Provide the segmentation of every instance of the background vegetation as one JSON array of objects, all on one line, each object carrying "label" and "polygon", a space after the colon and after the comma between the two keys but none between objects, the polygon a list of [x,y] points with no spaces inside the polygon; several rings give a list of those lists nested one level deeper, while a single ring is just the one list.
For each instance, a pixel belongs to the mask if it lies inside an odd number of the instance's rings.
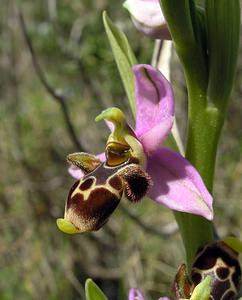
[{"label": "background vegetation", "polygon": [[[92,277],[111,299],[126,299],[128,288],[138,286],[153,299],[170,293],[170,284],[178,266],[183,260],[184,253],[179,235],[171,212],[147,199],[135,206],[124,201],[106,226],[98,232],[72,236],[62,234],[55,225],[55,219],[63,215],[65,199],[73,180],[68,174],[65,156],[69,153],[81,150],[97,153],[102,151],[108,132],[104,124],[96,124],[93,119],[103,108],[115,105],[124,109],[130,119],[130,113],[120,78],[102,25],[101,12],[107,10],[112,19],[125,31],[140,62],[149,64],[152,54],[154,42],[137,33],[121,3],[114,0],[82,1],[53,0],[19,1],[23,16],[22,23],[16,2],[4,0],[1,2],[0,19],[0,159],[0,299],[6,300],[51,299],[84,299],[83,285],[87,277]],[[220,236],[234,234],[241,237],[242,151],[242,101],[242,59],[240,59],[236,79],[236,83],[228,113],[228,119],[222,136],[218,158],[215,186],[215,220]],[[182,72],[177,58],[173,53],[172,66],[172,81],[175,88],[178,122],[184,137],[186,108],[186,91]],[[34,51],[31,56],[31,43]],[[26,32],[29,38],[26,42]]]}]

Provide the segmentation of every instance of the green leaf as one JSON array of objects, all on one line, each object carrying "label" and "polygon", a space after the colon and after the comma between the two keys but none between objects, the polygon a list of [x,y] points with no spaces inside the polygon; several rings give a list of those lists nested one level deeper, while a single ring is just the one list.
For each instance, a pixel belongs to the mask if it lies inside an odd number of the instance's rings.
[{"label": "green leaf", "polygon": [[205,13],[206,11],[207,39],[208,47],[209,67],[208,99],[212,102],[225,109],[233,85],[239,49],[240,33],[240,0],[206,0]]},{"label": "green leaf", "polygon": [[108,16],[104,10],[103,17],[103,21],[104,25],[109,41],[116,63],[127,95],[132,111],[135,117],[135,103],[134,80],[134,76],[132,70],[132,65],[136,64],[137,62],[134,54],[124,33],[120,30],[118,28],[111,20]]},{"label": "green leaf", "polygon": [[92,279],[91,280],[90,278],[86,280],[85,287],[86,300],[108,300],[108,299],[101,290],[95,283]]}]

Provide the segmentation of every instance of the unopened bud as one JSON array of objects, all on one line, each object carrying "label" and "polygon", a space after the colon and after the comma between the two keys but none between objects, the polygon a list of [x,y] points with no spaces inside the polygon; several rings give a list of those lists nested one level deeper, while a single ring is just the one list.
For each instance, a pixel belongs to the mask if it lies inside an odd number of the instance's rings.
[{"label": "unopened bud", "polygon": [[133,22],[136,28],[141,32],[148,36],[156,39],[169,40],[172,38],[168,29],[166,21],[161,10],[159,0],[126,0],[123,5],[130,13],[132,17]]}]

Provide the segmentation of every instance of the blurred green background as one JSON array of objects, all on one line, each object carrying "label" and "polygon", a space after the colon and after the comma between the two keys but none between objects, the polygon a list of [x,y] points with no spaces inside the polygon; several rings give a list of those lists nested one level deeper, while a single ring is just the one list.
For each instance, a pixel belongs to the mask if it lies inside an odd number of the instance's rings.
[{"label": "blurred green background", "polygon": [[[82,150],[95,153],[103,151],[108,131],[104,124],[96,124],[93,119],[103,109],[110,106],[119,106],[131,117],[124,91],[102,24],[102,11],[107,10],[109,15],[127,35],[140,63],[150,63],[154,42],[143,36],[135,30],[126,11],[122,7],[121,1],[107,0],[90,1],[86,0],[51,0],[19,1],[28,34],[31,40],[37,61],[47,83],[56,94],[56,99],[47,91],[35,70],[29,48],[24,37],[16,2],[5,0],[1,1],[0,19],[0,200],[0,300],[57,299],[85,299],[83,287],[86,279],[91,276],[111,300],[126,299],[128,288],[139,286],[146,294],[148,299],[155,299],[163,295],[169,295],[172,279],[180,263],[184,261],[184,250],[171,212],[147,199],[136,205],[123,202],[107,224],[98,232],[72,236],[63,234],[57,229],[55,220],[63,215],[66,196],[74,180],[67,174],[66,154]],[[215,182],[215,220],[220,236],[234,234],[241,237],[242,193],[242,104],[242,60],[240,56],[235,87],[220,145]],[[178,123],[184,137],[186,122],[186,91],[182,70],[174,53],[172,59],[172,80],[176,94]]]}]

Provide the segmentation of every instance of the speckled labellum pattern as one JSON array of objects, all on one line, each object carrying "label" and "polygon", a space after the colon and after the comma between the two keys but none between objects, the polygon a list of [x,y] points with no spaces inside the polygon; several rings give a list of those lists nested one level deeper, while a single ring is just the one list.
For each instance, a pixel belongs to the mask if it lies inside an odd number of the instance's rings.
[{"label": "speckled labellum pattern", "polygon": [[192,281],[195,285],[199,284],[208,274],[212,277],[212,286],[211,295],[209,300],[232,300],[236,299],[241,280],[241,271],[240,266],[238,260],[238,253],[231,248],[222,241],[216,241],[205,246],[199,251],[192,268]]},{"label": "speckled labellum pattern", "polygon": [[73,185],[68,196],[65,209],[65,218],[69,221],[81,232],[98,230],[101,227],[107,222],[109,217],[116,208],[123,196],[133,202],[139,201],[147,192],[151,184],[150,176],[131,158],[125,162],[117,166],[109,166],[106,162],[100,163],[98,167],[87,174]]}]

